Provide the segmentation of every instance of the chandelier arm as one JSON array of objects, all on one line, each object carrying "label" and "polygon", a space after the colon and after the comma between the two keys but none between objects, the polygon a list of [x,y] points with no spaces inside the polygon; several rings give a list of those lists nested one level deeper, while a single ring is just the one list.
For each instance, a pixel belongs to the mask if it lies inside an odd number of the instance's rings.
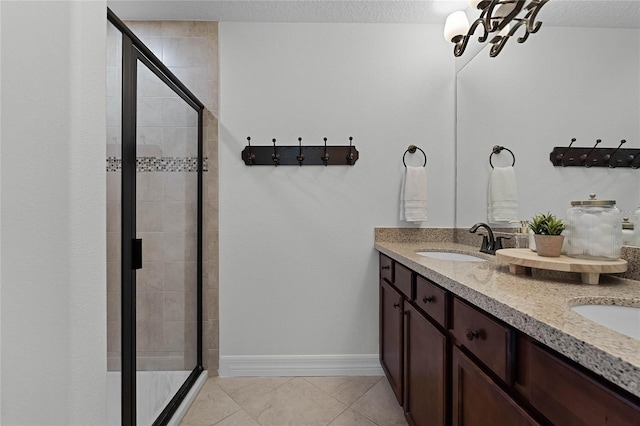
[{"label": "chandelier arm", "polygon": [[549,0],[534,0],[527,6],[528,12],[525,17],[528,22],[527,29],[529,33],[536,33],[540,28],[543,22],[535,20],[540,10]]},{"label": "chandelier arm", "polygon": [[470,39],[473,35],[477,27],[481,24],[483,28],[484,32],[482,36],[478,40],[483,43],[488,38],[487,25],[482,15],[477,20],[473,22],[466,35],[462,36],[460,40],[454,44],[454,56],[458,57],[462,55],[464,52]]},{"label": "chandelier arm", "polygon": [[525,27],[525,34],[517,40],[520,43],[524,42],[528,37],[529,32],[528,32],[525,20],[520,20],[517,24],[513,26],[507,35],[502,36],[498,35],[494,37],[491,41],[490,57],[494,57],[498,55],[502,50],[510,37],[514,35],[517,30],[521,27]]}]

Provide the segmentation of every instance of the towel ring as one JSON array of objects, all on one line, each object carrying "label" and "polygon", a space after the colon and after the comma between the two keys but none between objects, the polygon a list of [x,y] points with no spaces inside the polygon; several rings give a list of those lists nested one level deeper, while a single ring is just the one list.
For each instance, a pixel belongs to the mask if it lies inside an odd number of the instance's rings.
[{"label": "towel ring", "polygon": [[512,166],[516,165],[515,164],[515,156],[511,150],[503,146],[495,145],[494,145],[492,149],[492,152],[489,158],[489,162],[491,166],[491,168],[495,168],[494,167],[492,163],[492,156],[495,154],[499,154],[503,150],[504,150],[508,151],[511,155],[513,159]]},{"label": "towel ring", "polygon": [[403,163],[406,168],[407,166],[406,167],[405,157],[407,152],[412,154],[416,152],[416,150],[418,150],[423,154],[424,158],[423,168],[425,166],[426,166],[427,161],[427,157],[424,151],[420,148],[414,145],[410,145],[405,152],[403,156]]}]

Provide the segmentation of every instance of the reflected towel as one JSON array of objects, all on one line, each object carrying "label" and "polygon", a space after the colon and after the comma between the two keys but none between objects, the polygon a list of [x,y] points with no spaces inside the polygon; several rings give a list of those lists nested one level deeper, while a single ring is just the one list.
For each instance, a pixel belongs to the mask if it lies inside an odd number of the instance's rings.
[{"label": "reflected towel", "polygon": [[501,222],[506,222],[518,219],[518,197],[515,170],[511,165],[507,167],[495,167],[491,172],[489,180],[488,199],[488,220],[490,223]]},{"label": "reflected towel", "polygon": [[425,167],[413,167],[407,166],[403,175],[400,199],[400,219],[409,222],[418,222],[427,220],[427,176]]}]

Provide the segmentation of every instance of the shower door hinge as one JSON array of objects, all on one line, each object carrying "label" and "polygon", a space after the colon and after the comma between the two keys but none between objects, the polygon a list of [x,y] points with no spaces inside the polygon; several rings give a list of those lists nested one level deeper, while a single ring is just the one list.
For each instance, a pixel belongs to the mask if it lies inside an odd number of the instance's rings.
[{"label": "shower door hinge", "polygon": [[132,239],[132,266],[134,270],[141,269],[142,267],[142,239]]}]

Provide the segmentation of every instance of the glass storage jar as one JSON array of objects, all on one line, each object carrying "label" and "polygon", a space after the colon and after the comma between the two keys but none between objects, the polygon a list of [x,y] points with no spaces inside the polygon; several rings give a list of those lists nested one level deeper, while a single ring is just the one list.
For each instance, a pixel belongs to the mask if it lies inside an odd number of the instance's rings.
[{"label": "glass storage jar", "polygon": [[623,216],[622,229],[622,245],[634,245],[635,243],[634,223],[630,222],[629,218]]},{"label": "glass storage jar", "polygon": [[572,201],[567,213],[567,225],[565,233],[567,240],[567,255],[571,257],[598,260],[619,260],[622,243],[622,222],[620,210],[615,206],[616,202],[612,200],[597,200],[595,194],[590,194],[590,199],[582,201]]}]

